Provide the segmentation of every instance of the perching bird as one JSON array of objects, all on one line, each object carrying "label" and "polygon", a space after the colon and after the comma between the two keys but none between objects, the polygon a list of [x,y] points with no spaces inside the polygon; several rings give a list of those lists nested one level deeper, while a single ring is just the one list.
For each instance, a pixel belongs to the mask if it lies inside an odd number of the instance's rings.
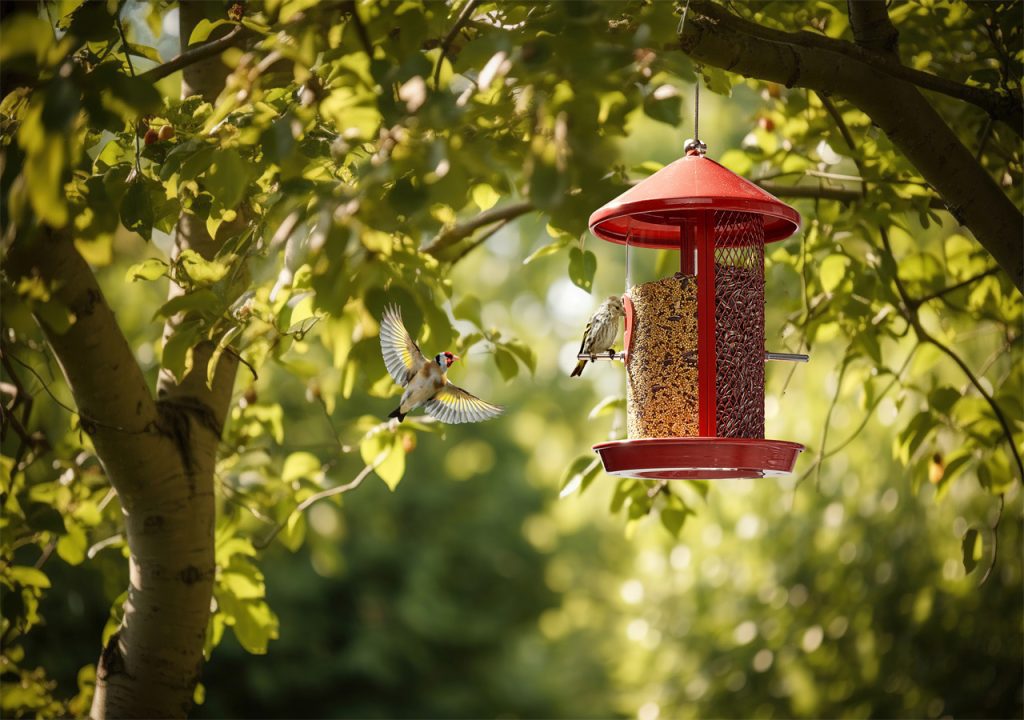
[{"label": "perching bird", "polygon": [[[595,355],[610,351],[618,333],[619,324],[618,320],[626,315],[621,298],[617,296],[609,296],[592,316],[586,328],[581,346],[578,354]],[[570,377],[580,376],[587,362],[587,359],[579,359],[577,364]]]},{"label": "perching bird", "polygon": [[409,412],[422,405],[426,412],[441,422],[453,424],[482,421],[495,417],[504,409],[487,402],[448,382],[446,375],[448,369],[458,357],[447,351],[438,354],[429,362],[405,329],[399,308],[389,305],[382,316],[380,335],[382,354],[388,371],[396,383],[405,388],[399,406],[388,416],[402,421]]}]

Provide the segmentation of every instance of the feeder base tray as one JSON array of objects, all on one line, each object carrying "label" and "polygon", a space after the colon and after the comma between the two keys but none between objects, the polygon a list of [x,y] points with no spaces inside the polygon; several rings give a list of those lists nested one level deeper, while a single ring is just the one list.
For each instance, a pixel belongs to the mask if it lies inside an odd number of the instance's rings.
[{"label": "feeder base tray", "polygon": [[592,447],[600,456],[606,472],[616,476],[643,479],[699,479],[756,478],[782,476],[791,473],[798,455],[804,448],[802,444],[776,440],[703,437],[674,437],[614,441],[598,444]]}]

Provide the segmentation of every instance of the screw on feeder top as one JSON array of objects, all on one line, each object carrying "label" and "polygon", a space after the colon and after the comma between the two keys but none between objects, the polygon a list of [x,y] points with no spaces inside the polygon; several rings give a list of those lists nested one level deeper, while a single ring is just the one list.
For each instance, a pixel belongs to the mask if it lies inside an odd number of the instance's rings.
[{"label": "screw on feeder top", "polygon": [[707,145],[701,140],[693,138],[688,138],[684,144],[684,155],[691,156],[697,155],[701,157],[705,157],[707,150]]}]

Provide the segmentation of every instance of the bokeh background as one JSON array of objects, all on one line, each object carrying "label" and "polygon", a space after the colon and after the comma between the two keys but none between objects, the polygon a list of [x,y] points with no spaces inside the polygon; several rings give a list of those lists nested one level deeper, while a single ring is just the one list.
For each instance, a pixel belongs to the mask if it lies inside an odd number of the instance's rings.
[{"label": "bokeh background", "polygon": [[[275,543],[259,562],[280,630],[265,656],[250,655],[228,632],[205,669],[199,717],[636,717],[640,720],[695,717],[1021,717],[1023,577],[1019,512],[1006,512],[999,528],[999,556],[988,583],[978,588],[979,573],[965,576],[960,541],[968,525],[990,526],[997,502],[962,475],[940,498],[927,480],[893,460],[894,432],[912,411],[893,396],[866,412],[853,377],[839,374],[844,339],[818,340],[809,365],[768,367],[767,436],[809,444],[792,478],[722,481],[680,488],[696,511],[675,536],[656,518],[612,510],[614,482],[601,474],[585,491],[560,495],[566,468],[593,443],[622,434],[623,418],[615,412],[589,417],[601,399],[624,393],[622,366],[599,362],[578,379],[567,378],[585,321],[600,298],[624,288],[623,250],[590,238],[586,244],[600,259],[592,296],[568,280],[563,253],[522,261],[549,240],[542,222],[528,218],[507,227],[455,269],[453,288],[481,297],[483,323],[507,330],[532,346],[538,356],[537,372],[503,384],[483,343],[451,371],[454,381],[508,407],[498,420],[421,435],[394,493],[374,476],[340,500],[312,506],[296,553]],[[28,657],[44,666],[70,695],[79,669],[95,660],[100,630],[126,581],[123,556],[113,550],[99,552],[91,568],[53,565],[53,588],[40,608],[48,624],[25,642]],[[309,384],[269,365],[254,388],[259,400],[283,406],[283,452],[335,445],[334,427],[350,426],[362,415],[385,417],[393,402],[356,393],[327,414]],[[141,255],[136,240],[118,237],[114,263],[100,273],[141,358],[152,357],[156,333],[133,294],[152,292],[157,303],[164,288],[122,283],[125,267]],[[762,98],[741,85],[730,98],[703,97],[701,126],[712,158],[743,145]],[[797,236],[768,251],[767,330],[769,350],[798,349],[780,333],[786,317],[800,307],[800,279],[772,253],[797,251]],[[686,128],[671,128],[636,113],[622,148],[629,163],[669,162],[679,154]],[[336,382],[331,364],[317,344],[297,344],[289,359],[321,366],[318,383]],[[831,438],[853,438],[841,451],[814,466],[829,413]],[[346,483],[363,463],[340,452],[327,482]],[[653,278],[659,258],[640,251],[634,277]],[[934,225],[922,234],[949,235],[956,229]],[[225,494],[226,513],[245,499]],[[810,203],[797,206],[806,218],[816,211]],[[1006,505],[1020,505],[1015,484]]]}]

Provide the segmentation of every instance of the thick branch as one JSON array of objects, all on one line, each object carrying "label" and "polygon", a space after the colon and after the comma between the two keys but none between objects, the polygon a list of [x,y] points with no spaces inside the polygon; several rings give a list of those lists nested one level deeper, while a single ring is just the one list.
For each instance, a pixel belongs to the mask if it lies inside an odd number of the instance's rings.
[{"label": "thick branch", "polygon": [[[683,49],[696,59],[735,72],[741,71],[731,65],[734,56],[743,54],[744,37],[734,37],[738,34],[770,43],[791,46],[793,50],[801,53],[800,60],[811,62],[820,56],[812,52],[818,50],[840,55],[847,62],[857,65],[859,74],[863,76],[868,68],[876,71],[865,78],[881,78],[879,72],[886,78],[903,80],[924,89],[936,92],[977,106],[1005,124],[1019,136],[1024,135],[1024,108],[1019,97],[992,89],[967,85],[902,65],[898,59],[863,48],[853,43],[804,31],[786,32],[762,26],[736,16],[709,0],[692,0],[691,15],[683,34]],[[719,25],[715,29],[720,39],[731,36],[730,46],[719,59],[723,64],[704,59],[701,54],[690,53],[691,45],[701,45],[709,25]],[[777,82],[790,86],[812,87],[783,75]]]},{"label": "thick branch", "polygon": [[470,220],[440,233],[426,245],[421,248],[422,252],[435,256],[473,234],[479,229],[497,222],[508,221],[535,210],[533,204],[527,201],[523,201],[499,207],[496,207],[481,213]]},{"label": "thick branch", "polygon": [[235,45],[245,30],[244,26],[238,25],[221,38],[198,45],[183,52],[174,58],[141,74],[139,77],[152,83],[204,60],[217,56],[226,49]]},{"label": "thick branch", "polygon": [[5,269],[10,278],[37,277],[51,289],[53,299],[74,316],[74,323],[64,332],[41,321],[41,326],[67,380],[80,415],[82,427],[91,437],[115,487],[121,495],[130,494],[138,488],[140,479],[135,470],[148,459],[135,452],[136,444],[131,437],[151,433],[158,421],[158,412],[144,377],[89,266],[76,249],[67,232],[42,226],[36,237],[19,239],[13,244],[5,261]]},{"label": "thick branch", "polygon": [[[799,199],[804,198],[834,200],[846,203],[864,200],[862,189],[839,187],[830,187],[815,185],[786,185],[765,181],[755,181],[756,184],[777,197]],[[929,201],[929,206],[933,209],[946,209],[946,205],[939,197],[932,197]]]},{"label": "thick branch", "polygon": [[847,0],[848,12],[852,29],[856,43],[864,48],[890,54],[897,58],[898,32],[890,20],[885,0]]},{"label": "thick branch", "polygon": [[804,32],[788,33],[765,28],[740,18],[707,0],[693,0],[681,43],[683,50],[696,60],[750,77],[841,95],[865,112],[940,194],[955,217],[968,227],[1022,292],[1024,288],[1024,217],[947,125],[916,87],[889,74],[879,74],[877,64],[865,62],[859,57],[867,51],[853,45]]}]

